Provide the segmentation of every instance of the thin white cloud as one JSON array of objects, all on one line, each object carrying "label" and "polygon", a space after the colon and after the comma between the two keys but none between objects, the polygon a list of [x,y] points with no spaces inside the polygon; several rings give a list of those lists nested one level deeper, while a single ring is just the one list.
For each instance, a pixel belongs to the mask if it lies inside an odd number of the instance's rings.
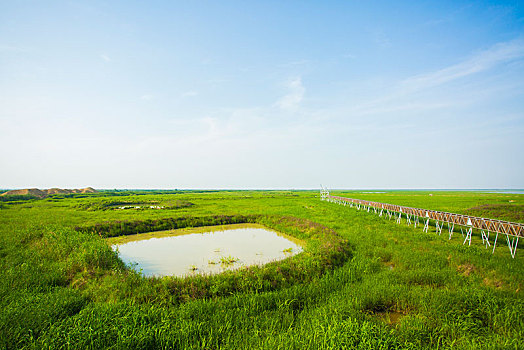
[{"label": "thin white cloud", "polygon": [[411,90],[418,90],[439,85],[461,78],[488,70],[499,64],[507,62],[524,57],[524,40],[518,39],[512,41],[499,43],[465,61],[434,72],[418,75],[407,79],[402,82],[402,87]]},{"label": "thin white cloud", "polygon": [[145,94],[141,96],[140,99],[143,100],[148,101],[153,99],[154,97],[154,96],[149,94]]},{"label": "thin white cloud", "polygon": [[98,56],[106,62],[111,62],[112,60],[108,55],[104,54],[101,54]]},{"label": "thin white cloud", "polygon": [[276,105],[280,108],[287,111],[294,111],[298,109],[304,97],[305,89],[303,85],[300,77],[291,80],[286,84],[288,89],[289,89],[289,93],[284,96],[278,101],[277,101]]},{"label": "thin white cloud", "polygon": [[[504,64],[524,59],[524,39],[520,39],[499,43],[458,63],[438,70],[412,76],[395,83],[384,86],[377,86],[376,91],[383,91],[382,96],[352,106],[348,111],[359,115],[382,114],[404,112],[418,112],[463,106],[470,104],[495,94],[489,89],[484,88],[470,89],[471,80],[475,75],[492,70]],[[446,85],[453,82],[461,82],[462,89],[454,89],[452,94]],[[501,89],[509,89],[505,84]]]}]

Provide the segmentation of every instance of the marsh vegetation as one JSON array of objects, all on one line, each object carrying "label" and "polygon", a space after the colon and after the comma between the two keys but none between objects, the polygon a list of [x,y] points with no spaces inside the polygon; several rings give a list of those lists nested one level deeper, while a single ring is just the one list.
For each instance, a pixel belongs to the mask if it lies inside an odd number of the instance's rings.
[{"label": "marsh vegetation", "polygon": [[[96,206],[99,201],[108,199],[97,194],[90,197],[4,202],[0,212],[0,348],[105,348],[111,346],[130,349],[169,348],[237,349],[242,348],[305,348],[316,349],[339,348],[515,348],[524,348],[524,300],[522,293],[524,278],[524,254],[518,250],[514,260],[501,245],[493,254],[481,244],[480,236],[474,237],[472,247],[464,247],[460,239],[441,236],[359,211],[320,201],[316,192],[223,191],[198,193],[140,194],[140,200],[163,206],[180,200],[195,204],[173,210],[79,210],[80,206]],[[283,260],[214,275],[175,276],[147,277],[127,266],[106,241],[106,237],[125,237],[155,231],[243,223],[257,223],[305,242],[303,252]],[[461,213],[485,206],[523,206],[524,195],[463,192],[428,192],[389,191],[385,193],[337,193],[349,197]],[[521,211],[498,209],[485,214],[522,222]],[[238,256],[216,247],[226,260],[235,260]],[[118,195],[120,201],[137,201],[136,194]]]}]

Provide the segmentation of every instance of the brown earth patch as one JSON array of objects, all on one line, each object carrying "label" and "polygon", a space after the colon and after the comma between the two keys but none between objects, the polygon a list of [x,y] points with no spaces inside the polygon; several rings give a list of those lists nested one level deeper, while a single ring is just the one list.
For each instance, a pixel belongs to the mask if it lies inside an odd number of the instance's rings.
[{"label": "brown earth patch", "polygon": [[487,277],[483,279],[483,284],[487,286],[499,289],[503,287],[504,283],[500,280],[494,277]]},{"label": "brown earth patch", "polygon": [[53,188],[46,190],[42,190],[45,192],[49,195],[54,194],[68,194],[70,190],[66,190],[57,188]]},{"label": "brown earth patch", "polygon": [[464,276],[469,276],[471,273],[476,271],[477,269],[474,265],[467,263],[466,264],[458,265],[456,270]]},{"label": "brown earth patch", "polygon": [[17,195],[28,195],[37,197],[42,198],[46,196],[45,192],[36,188],[29,188],[31,189],[26,189],[14,190],[8,191],[1,194],[2,196]]},{"label": "brown earth patch", "polygon": [[83,193],[97,193],[97,191],[91,187],[80,189],[66,189],[54,188],[42,190],[36,188],[13,190],[11,190],[1,194],[1,196],[22,195],[27,195],[34,196],[40,198],[44,198],[48,196],[48,195],[57,194]]},{"label": "brown earth patch", "polygon": [[389,263],[385,263],[386,269],[387,267],[390,271],[391,270],[395,269],[395,264],[392,262],[387,262]]},{"label": "brown earth patch", "polygon": [[401,320],[406,314],[402,312],[396,311],[384,311],[382,312],[376,312],[372,313],[373,316],[377,318],[381,321],[391,326],[395,326],[399,324]]}]

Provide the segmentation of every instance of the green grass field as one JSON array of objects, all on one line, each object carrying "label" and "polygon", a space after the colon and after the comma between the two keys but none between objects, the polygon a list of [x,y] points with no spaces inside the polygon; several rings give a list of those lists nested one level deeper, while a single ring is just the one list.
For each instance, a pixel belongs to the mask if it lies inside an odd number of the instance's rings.
[{"label": "green grass field", "polygon": [[[449,241],[446,230],[440,237],[434,229],[427,232],[365,212],[321,201],[316,191],[236,191],[152,193],[143,191],[116,196],[111,192],[78,196],[53,196],[49,198],[0,202],[0,348],[143,349],[159,348],[172,349],[324,349],[341,348],[386,349],[395,348],[524,349],[524,252],[520,248],[513,260],[502,236],[494,254],[483,246],[477,232],[470,247],[463,246],[460,231]],[[185,278],[146,278],[125,266],[105,241],[104,237],[177,227],[212,225],[231,222],[257,222],[306,241],[305,252],[289,259],[264,266],[212,276]],[[338,191],[333,194],[388,203],[524,222],[524,195],[503,193],[398,191],[383,193],[363,193],[359,191]],[[141,209],[114,210],[125,205],[139,205]]]}]

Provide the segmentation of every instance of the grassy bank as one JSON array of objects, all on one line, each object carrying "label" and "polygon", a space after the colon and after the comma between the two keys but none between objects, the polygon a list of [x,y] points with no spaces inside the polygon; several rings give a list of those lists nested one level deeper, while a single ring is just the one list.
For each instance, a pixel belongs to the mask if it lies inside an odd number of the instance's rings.
[{"label": "grassy bank", "polygon": [[[523,254],[520,248],[514,260],[502,244],[493,255],[475,239],[468,249],[457,236],[451,239],[381,218],[372,214],[320,201],[316,192],[221,191],[197,193],[147,193],[119,195],[114,202],[105,197],[59,198],[3,203],[0,214],[0,348],[204,348],[208,349],[269,348],[295,349],[350,348],[524,348]],[[104,241],[103,236],[156,230],[173,223],[210,224],[217,218],[243,218],[244,222],[258,222],[313,243],[310,252],[254,271],[188,279],[162,278],[145,278],[124,266]],[[416,207],[471,214],[476,211],[487,216],[521,222],[524,196],[508,194],[483,194],[468,192],[421,192],[393,191],[386,193],[340,192],[345,196]],[[166,208],[114,209],[115,201],[119,203],[143,203]]]}]

